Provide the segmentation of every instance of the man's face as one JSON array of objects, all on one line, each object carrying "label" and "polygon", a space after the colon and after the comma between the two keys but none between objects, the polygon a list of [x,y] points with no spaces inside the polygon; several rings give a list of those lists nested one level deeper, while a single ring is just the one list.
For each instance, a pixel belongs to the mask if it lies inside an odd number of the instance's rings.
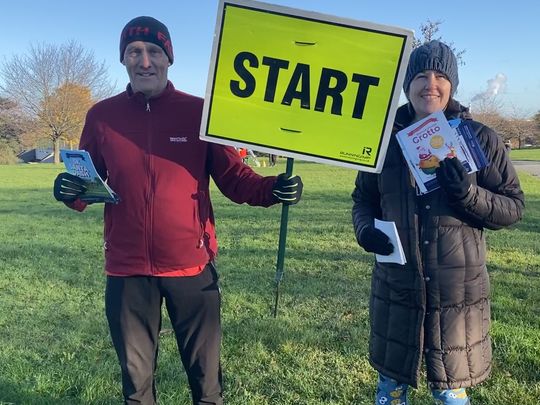
[{"label": "man's face", "polygon": [[409,93],[409,99],[413,106],[416,113],[416,119],[421,119],[434,112],[445,109],[449,101],[451,93],[451,84],[444,74],[440,72],[431,70],[426,70],[416,75],[410,84]]},{"label": "man's face", "polygon": [[125,50],[123,63],[126,67],[133,92],[140,92],[144,94],[147,99],[158,95],[166,88],[168,68],[170,64],[168,57],[160,46],[149,42],[135,41],[128,44]]}]

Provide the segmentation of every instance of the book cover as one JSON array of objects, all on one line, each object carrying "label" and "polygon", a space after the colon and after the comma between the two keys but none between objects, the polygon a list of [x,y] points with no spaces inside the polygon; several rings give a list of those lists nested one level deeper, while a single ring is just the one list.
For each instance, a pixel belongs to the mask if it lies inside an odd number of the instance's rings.
[{"label": "book cover", "polygon": [[424,194],[439,188],[435,173],[440,161],[447,157],[459,159],[470,174],[486,166],[488,162],[474,134],[467,121],[455,120],[448,122],[442,111],[438,111],[398,132],[396,136],[404,156],[417,184],[419,194]]},{"label": "book cover", "polygon": [[108,203],[118,203],[120,200],[116,194],[101,178],[96,169],[88,152],[83,150],[67,150],[61,149],[60,153],[66,169],[69,173],[78,177],[85,181],[87,189],[79,198],[83,201],[91,203],[105,202]]}]

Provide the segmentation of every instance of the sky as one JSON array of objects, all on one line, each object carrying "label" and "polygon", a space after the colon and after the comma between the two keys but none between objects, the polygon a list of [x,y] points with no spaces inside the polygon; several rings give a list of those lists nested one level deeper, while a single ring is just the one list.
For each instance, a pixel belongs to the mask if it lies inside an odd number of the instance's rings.
[{"label": "sky", "polygon": [[[506,113],[529,117],[540,110],[540,2],[536,0],[514,0],[510,2],[496,2],[492,0],[477,0],[441,2],[422,0],[269,0],[268,3],[363,21],[414,30],[419,38],[419,27],[429,20],[442,22],[438,35],[445,41],[452,42],[456,50],[465,50],[463,57],[465,64],[459,68],[460,82],[456,97],[462,104],[474,106],[481,98],[497,93],[497,99]],[[77,1],[57,0],[41,1],[18,0],[1,2],[0,23],[4,34],[0,36],[0,63],[16,54],[23,55],[33,43],[60,44],[74,40],[93,53],[96,59],[107,66],[110,78],[120,92],[128,82],[127,72],[119,60],[119,36],[124,25],[133,17],[147,15],[155,17],[167,26],[171,34],[175,57],[174,63],[169,70],[169,78],[178,89],[204,98],[217,14],[218,0],[109,0]]]}]

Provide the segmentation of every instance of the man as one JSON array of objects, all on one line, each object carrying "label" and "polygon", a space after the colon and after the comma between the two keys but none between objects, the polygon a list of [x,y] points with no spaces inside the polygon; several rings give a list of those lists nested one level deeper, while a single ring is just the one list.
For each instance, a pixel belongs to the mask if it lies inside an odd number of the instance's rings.
[{"label": "man", "polygon": [[[204,142],[198,139],[203,100],[176,90],[167,78],[168,68],[173,62],[173,48],[167,27],[152,17],[137,17],[129,22],[122,31],[120,43],[120,60],[125,65],[130,81],[126,91],[96,104],[88,112],[79,147],[89,152],[99,173],[122,200],[117,204],[106,204],[104,211],[104,239],[106,283],[106,312],[112,339],[121,367],[125,403],[153,404],[157,401],[154,378],[161,320],[161,305],[164,300],[174,329],[182,361],[188,377],[194,404],[223,404],[220,362],[220,297],[217,272],[213,263],[217,250],[213,213],[209,193],[209,175],[213,178],[220,191],[234,202],[266,207],[279,202],[294,204],[300,199],[303,184],[298,176],[261,177],[243,164],[234,148]],[[62,172],[55,181],[54,197],[80,212],[87,206],[79,197],[85,192],[84,184],[76,177]]]}]

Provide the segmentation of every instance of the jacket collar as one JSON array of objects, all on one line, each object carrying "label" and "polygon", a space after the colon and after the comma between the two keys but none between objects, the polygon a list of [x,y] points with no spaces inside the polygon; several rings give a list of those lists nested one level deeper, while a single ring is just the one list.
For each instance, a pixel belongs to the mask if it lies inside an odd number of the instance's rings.
[{"label": "jacket collar", "polygon": [[126,91],[127,97],[131,100],[136,102],[142,105],[146,105],[149,100],[152,104],[158,101],[166,99],[175,92],[175,88],[171,81],[167,81],[167,84],[165,88],[162,93],[155,97],[153,97],[147,100],[144,94],[140,92],[134,93],[130,83],[127,84]]}]

